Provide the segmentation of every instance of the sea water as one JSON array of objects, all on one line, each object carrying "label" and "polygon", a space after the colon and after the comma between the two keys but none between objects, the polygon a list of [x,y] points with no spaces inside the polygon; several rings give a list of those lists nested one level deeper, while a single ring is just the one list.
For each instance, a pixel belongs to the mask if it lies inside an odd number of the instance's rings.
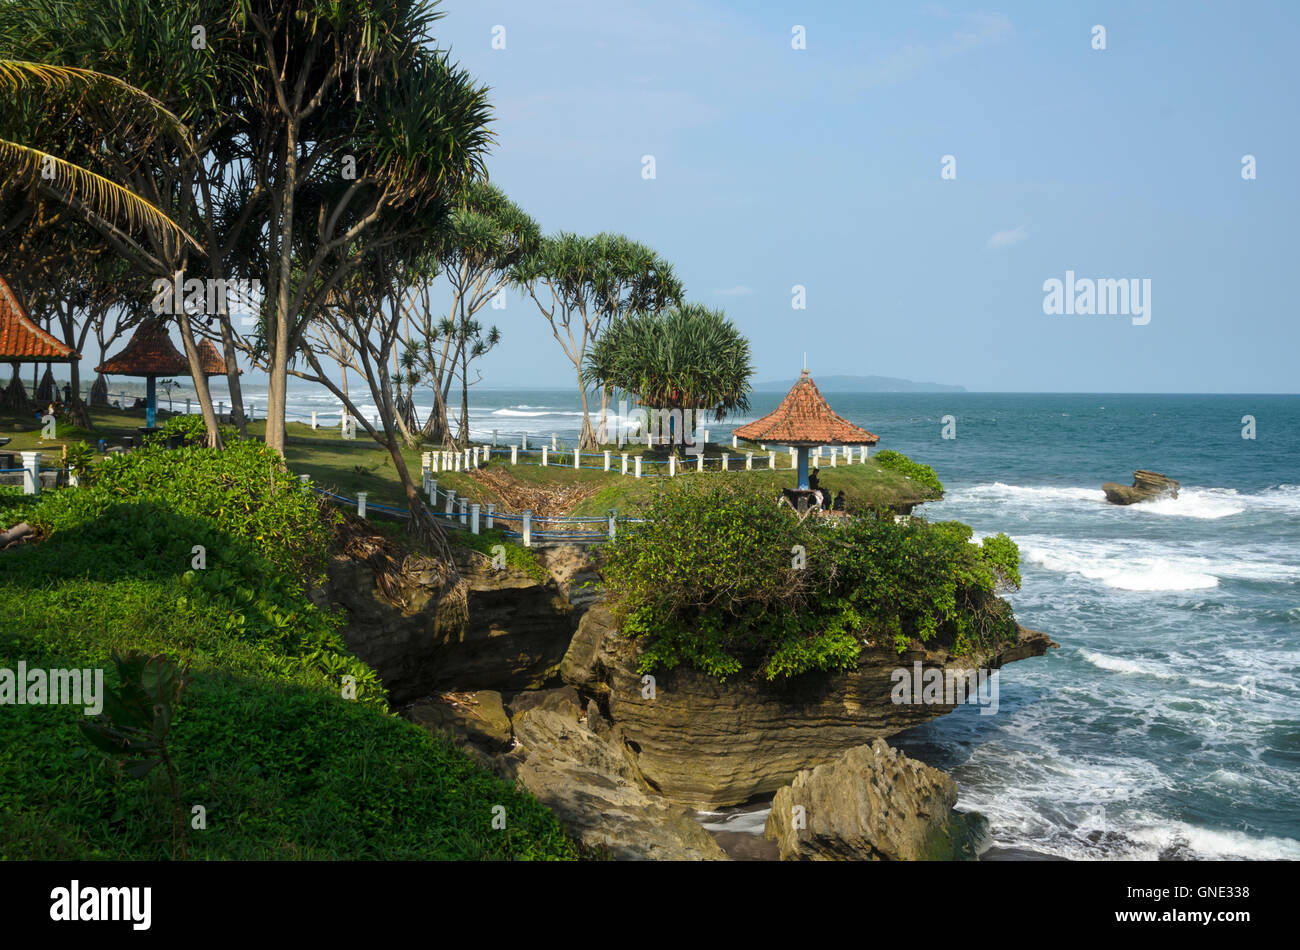
[{"label": "sea water", "polygon": [[[1061,648],[1009,666],[1002,672],[999,713],[986,717],[970,706],[890,739],[906,753],[952,774],[961,789],[958,807],[987,815],[997,851],[1073,858],[1300,858],[1300,396],[1011,394],[826,394],[836,412],[880,436],[880,443],[934,467],[946,488],[945,499],[917,510],[930,519],[958,519],[983,535],[1006,531],[1021,548],[1023,587],[1009,596],[1021,624],[1048,632]],[[470,419],[473,436],[517,443],[521,432],[572,442],[582,418],[575,391],[471,391]],[[1162,472],[1182,483],[1179,498],[1121,508],[1104,501],[1102,482],[1128,483],[1138,467]],[[728,440],[730,428],[772,410],[782,393],[753,396],[751,412],[709,425],[714,442]],[[320,390],[290,391],[290,410],[337,409],[334,398]],[[714,815],[716,826],[761,833],[761,813],[748,808],[733,823]],[[822,483],[834,490],[835,470],[824,467]]]}]

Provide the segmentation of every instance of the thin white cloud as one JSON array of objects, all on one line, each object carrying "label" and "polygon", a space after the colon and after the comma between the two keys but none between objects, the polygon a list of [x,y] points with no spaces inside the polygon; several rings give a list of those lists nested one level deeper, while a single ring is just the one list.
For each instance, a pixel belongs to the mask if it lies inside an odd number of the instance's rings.
[{"label": "thin white cloud", "polygon": [[1030,235],[1026,225],[1022,225],[1013,229],[996,232],[989,237],[987,247],[997,249],[1008,247],[1027,239]]},{"label": "thin white cloud", "polygon": [[744,285],[737,285],[730,288],[714,291],[719,295],[726,296],[734,296],[749,295],[754,293],[754,289]]}]

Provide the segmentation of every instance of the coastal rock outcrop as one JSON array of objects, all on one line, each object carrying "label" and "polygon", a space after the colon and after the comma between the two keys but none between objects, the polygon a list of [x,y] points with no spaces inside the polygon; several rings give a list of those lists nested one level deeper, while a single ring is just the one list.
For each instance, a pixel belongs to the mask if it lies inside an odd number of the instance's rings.
[{"label": "coastal rock outcrop", "polygon": [[1146,470],[1137,470],[1134,474],[1133,484],[1128,486],[1113,482],[1105,483],[1102,488],[1108,501],[1114,504],[1125,505],[1154,500],[1166,497],[1177,498],[1180,486],[1179,482],[1162,474]]},{"label": "coastal rock outcrop", "polygon": [[958,794],[956,783],[945,773],[904,756],[878,738],[873,743],[852,748],[830,763],[799,772],[790,784],[777,790],[765,829],[765,837],[778,843],[781,860],[934,860],[973,859],[988,824],[979,816],[953,813]]},{"label": "coastal rock outcrop", "polygon": [[1043,654],[1055,645],[1046,634],[1021,628],[1018,639],[994,652],[953,659],[943,651],[916,650],[900,655],[887,643],[866,644],[856,670],[833,674],[811,673],[777,684],[737,676],[723,683],[685,666],[656,674],[651,692],[637,671],[637,645],[621,635],[608,608],[597,603],[584,616],[560,667],[562,678],[596,702],[631,762],[648,786],[673,801],[702,810],[734,805],[777,790],[799,771],[833,761],[850,748],[893,735],[952,711],[953,703],[894,703],[891,698],[896,669],[912,670],[917,662],[926,670],[997,669],[1009,662]]}]

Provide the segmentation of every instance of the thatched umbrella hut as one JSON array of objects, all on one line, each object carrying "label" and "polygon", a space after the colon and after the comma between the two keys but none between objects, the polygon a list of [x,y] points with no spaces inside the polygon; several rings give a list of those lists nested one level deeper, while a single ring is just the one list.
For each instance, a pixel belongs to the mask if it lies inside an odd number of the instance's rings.
[{"label": "thatched umbrella hut", "polygon": [[146,427],[151,429],[156,427],[156,381],[158,377],[190,376],[189,362],[171,342],[165,321],[151,317],[140,324],[122,351],[97,367],[95,372],[103,374],[146,378]]},{"label": "thatched umbrella hut", "polygon": [[13,365],[13,378],[9,386],[0,396],[0,408],[26,412],[31,407],[19,375],[19,364],[31,362],[70,362],[80,359],[80,354],[50,334],[29,318],[8,284],[0,277],[0,363],[7,362]]},{"label": "thatched umbrella hut", "polygon": [[798,489],[808,490],[809,448],[825,445],[839,446],[874,445],[880,440],[878,436],[847,421],[833,412],[805,368],[796,383],[775,410],[762,418],[732,430],[737,437],[753,442],[786,445],[797,449]]}]

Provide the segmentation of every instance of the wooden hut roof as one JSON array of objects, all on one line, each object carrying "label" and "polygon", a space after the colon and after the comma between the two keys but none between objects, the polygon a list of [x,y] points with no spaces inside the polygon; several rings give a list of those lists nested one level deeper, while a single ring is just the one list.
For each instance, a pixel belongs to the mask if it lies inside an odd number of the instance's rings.
[{"label": "wooden hut roof", "polygon": [[164,320],[149,318],[139,326],[128,343],[119,353],[96,368],[96,372],[108,375],[131,376],[190,376],[189,362],[176,348],[171,341]]},{"label": "wooden hut roof", "polygon": [[[226,375],[227,369],[225,360],[211,341],[204,338],[199,344],[198,349],[200,361],[205,375],[209,377]],[[237,372],[242,376],[242,369]]]},{"label": "wooden hut roof", "polygon": [[879,440],[878,436],[845,420],[833,411],[805,369],[795,384],[775,410],[764,417],[732,430],[737,437],[753,442],[792,445],[875,445]]},{"label": "wooden hut roof", "polygon": [[46,331],[28,317],[9,285],[0,277],[0,362],[68,362],[81,358],[78,353]]}]

